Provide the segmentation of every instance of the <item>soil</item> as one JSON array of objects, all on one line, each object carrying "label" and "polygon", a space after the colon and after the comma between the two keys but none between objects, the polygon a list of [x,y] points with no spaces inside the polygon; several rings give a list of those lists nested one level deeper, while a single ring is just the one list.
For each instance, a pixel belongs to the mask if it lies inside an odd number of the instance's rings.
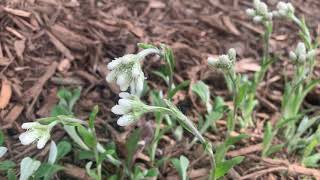
[{"label": "soil", "polygon": [[[36,149],[36,145],[24,146],[20,144],[18,137],[24,130],[20,129],[22,123],[49,116],[51,110],[58,100],[56,93],[60,87],[82,87],[81,99],[76,106],[75,113],[77,117],[85,119],[94,105],[99,105],[100,111],[96,123],[97,132],[101,142],[115,141],[118,147],[122,147],[125,139],[134,128],[149,126],[149,134],[153,132],[152,117],[145,118],[135,126],[120,128],[116,124],[117,117],[109,110],[117,102],[119,90],[116,86],[106,82],[107,64],[113,59],[128,53],[138,52],[137,43],[144,42],[158,45],[163,42],[173,48],[175,54],[176,66],[174,81],[178,83],[188,79],[193,83],[200,79],[209,84],[212,96],[222,95],[227,101],[231,101],[221,73],[210,70],[207,66],[207,56],[220,54],[232,47],[238,51],[237,71],[250,75],[259,68],[259,61],[262,50],[262,27],[253,24],[245,14],[245,9],[252,6],[252,2],[248,0],[203,0],[199,1],[187,0],[8,0],[0,2],[0,75],[2,86],[0,101],[0,127],[6,135],[5,144],[9,150],[7,158],[18,163],[24,157],[29,155],[42,161],[48,156],[49,146],[41,150]],[[260,158],[263,126],[264,122],[269,121],[274,123],[279,115],[284,79],[284,69],[290,69],[286,53],[299,41],[297,34],[298,29],[290,23],[276,20],[274,33],[270,44],[272,53],[277,54],[278,60],[269,71],[258,93],[259,105],[255,113],[257,120],[256,127],[245,131],[253,137],[238,146],[230,152],[229,156],[243,155],[247,158],[229,174],[225,179],[253,179],[257,176],[261,179],[299,179],[309,175],[320,174],[319,170],[305,168],[298,165],[297,156],[287,154],[285,150],[275,155],[281,162],[266,158]],[[189,169],[189,179],[203,179],[208,174],[209,158],[201,156],[201,145],[196,145],[192,150],[186,150],[184,143],[190,137],[187,133],[183,141],[177,141],[169,133],[159,147],[166,156],[171,157],[183,154],[187,156],[192,164]],[[320,33],[320,0],[297,0],[292,2],[299,16],[304,16],[314,36],[318,38]],[[179,92],[174,98],[174,102],[197,122],[198,113],[205,112],[205,107],[191,95],[189,90]],[[87,179],[84,168],[84,163],[74,162],[71,154],[62,161],[66,169],[55,176],[56,179]],[[151,88],[165,90],[167,85],[151,72],[160,67],[161,62],[155,57],[149,57],[144,63],[144,71],[148,78],[148,84]],[[320,101],[320,86],[307,96],[304,106],[319,109]],[[161,169],[160,179],[178,179],[177,172],[169,165]],[[206,137],[214,144],[221,142],[224,138],[224,133],[207,133]],[[67,136],[62,129],[56,128],[53,139],[57,142]],[[148,159],[142,151],[137,161],[148,168]],[[223,132],[226,128],[223,118],[218,124],[219,131]],[[272,7],[276,6],[277,0],[268,0],[267,3]],[[318,63],[314,75],[320,77],[320,67]],[[120,156],[126,156],[119,149]],[[143,97],[148,101],[148,97]]]}]

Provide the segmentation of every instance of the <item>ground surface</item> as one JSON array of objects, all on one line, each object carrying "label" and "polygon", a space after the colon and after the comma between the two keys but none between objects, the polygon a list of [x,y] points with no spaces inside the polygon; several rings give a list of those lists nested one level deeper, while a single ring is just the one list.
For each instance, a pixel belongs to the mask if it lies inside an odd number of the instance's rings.
[{"label": "ground surface", "polygon": [[[119,89],[105,82],[105,77],[108,72],[106,66],[109,61],[124,54],[137,52],[137,42],[145,42],[157,44],[164,43],[172,47],[175,53],[177,64],[175,82],[181,82],[188,79],[192,81],[202,80],[209,84],[213,96],[219,95],[229,97],[221,74],[208,70],[205,60],[210,54],[214,55],[225,52],[228,48],[235,47],[238,53],[237,71],[250,74],[259,68],[259,54],[261,54],[261,27],[252,24],[243,11],[251,5],[251,1],[231,0],[203,0],[199,1],[187,0],[71,0],[9,0],[0,4],[0,76],[3,82],[10,83],[12,91],[9,102],[0,112],[0,125],[6,136],[5,144],[9,149],[9,158],[17,162],[27,155],[41,159],[46,157],[49,149],[37,150],[35,145],[23,147],[18,140],[18,135],[23,131],[20,126],[24,122],[28,122],[40,117],[48,116],[57,101],[56,92],[61,87],[83,87],[82,96],[76,107],[76,116],[85,118],[93,106],[99,104],[101,111],[96,125],[102,142],[115,141],[120,145],[133,127],[122,129],[116,126],[116,117],[109,111],[116,101]],[[281,57],[268,73],[264,86],[260,88],[258,95],[260,103],[256,113],[258,121],[256,128],[246,130],[253,137],[228,155],[232,156],[243,154],[249,156],[242,164],[235,168],[236,174],[228,177],[244,176],[265,169],[260,179],[293,179],[299,176],[280,172],[271,168],[286,166],[286,161],[295,162],[295,157],[290,157],[284,152],[276,155],[284,161],[279,164],[260,158],[262,130],[264,121],[274,121],[278,115],[283,83],[283,68],[289,66],[285,56]],[[177,142],[168,134],[166,147],[161,147],[167,157],[185,154],[191,160],[190,175],[192,180],[207,174],[208,159],[199,156],[201,147],[188,151],[184,151],[183,142]],[[290,24],[275,22],[276,29],[271,42],[271,51],[284,55],[298,40],[296,35],[297,29]],[[320,30],[320,0],[298,0],[293,3],[299,14],[304,14],[314,36],[318,37]],[[197,117],[195,109],[204,112],[205,108],[192,99],[188,91],[182,91],[174,98],[175,102],[181,104],[189,117]],[[150,87],[154,88],[165,89],[165,84],[150,72],[159,66],[157,60],[152,58],[145,61],[144,68],[149,80]],[[320,104],[319,87],[307,99],[305,106],[315,107]],[[177,179],[175,170],[167,166],[161,173],[161,179]],[[79,180],[83,169],[79,169],[78,173],[70,175],[66,172],[59,173],[56,178],[69,176]],[[224,138],[223,133],[205,135],[215,143]],[[84,167],[72,162],[72,157],[64,159],[68,168]],[[57,128],[54,139],[58,141],[64,136],[63,131]],[[225,127],[222,119],[219,128],[222,133]],[[269,0],[270,5],[276,5],[276,0]],[[140,162],[148,164],[147,159],[141,158]],[[319,66],[315,73],[319,75]],[[136,126],[143,126],[143,122]]]}]

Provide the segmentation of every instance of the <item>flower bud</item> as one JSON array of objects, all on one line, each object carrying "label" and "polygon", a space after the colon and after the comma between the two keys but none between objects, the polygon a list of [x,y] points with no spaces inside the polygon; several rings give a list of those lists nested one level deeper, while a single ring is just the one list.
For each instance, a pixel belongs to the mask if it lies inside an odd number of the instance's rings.
[{"label": "flower bud", "polygon": [[262,16],[255,16],[253,19],[254,23],[258,23],[262,22],[263,18]]},{"label": "flower bud", "polygon": [[294,61],[298,60],[297,59],[297,55],[292,51],[290,51],[289,54],[290,59]]},{"label": "flower bud", "polygon": [[232,48],[228,50],[228,53],[229,59],[233,61],[233,63],[236,57],[236,50],[233,48]]},{"label": "flower bud", "polygon": [[299,42],[296,48],[296,49],[295,53],[299,56],[304,55],[306,55],[306,48],[304,43],[300,42]]},{"label": "flower bud", "polygon": [[246,12],[247,15],[251,17],[254,17],[256,15],[256,11],[253,9],[247,9]]},{"label": "flower bud", "polygon": [[311,50],[307,53],[307,58],[313,58],[316,54],[316,50],[313,49]]}]

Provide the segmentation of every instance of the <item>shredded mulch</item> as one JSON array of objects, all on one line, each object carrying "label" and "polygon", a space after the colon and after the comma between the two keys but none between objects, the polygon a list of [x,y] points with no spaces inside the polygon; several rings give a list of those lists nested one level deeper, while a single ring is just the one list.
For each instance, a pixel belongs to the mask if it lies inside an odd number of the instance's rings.
[{"label": "shredded mulch", "polygon": [[[5,132],[6,138],[5,143],[9,150],[9,158],[19,163],[24,156],[33,156],[41,160],[46,157],[49,149],[37,150],[35,145],[23,146],[19,143],[18,136],[23,131],[20,127],[22,123],[32,121],[37,118],[49,116],[51,110],[58,100],[56,94],[60,87],[82,87],[82,96],[76,107],[76,115],[81,118],[86,118],[94,105],[99,105],[101,110],[97,122],[98,135],[102,142],[115,141],[120,148],[133,127],[121,129],[115,124],[116,118],[110,110],[116,101],[119,90],[116,86],[106,83],[107,63],[116,57],[138,51],[136,44],[142,42],[157,44],[164,43],[173,48],[177,63],[175,81],[191,80],[192,83],[198,80],[202,80],[209,84],[212,94],[224,96],[226,100],[230,100],[222,75],[218,72],[212,72],[207,68],[206,59],[209,55],[215,55],[225,52],[228,48],[235,47],[238,53],[237,72],[251,74],[259,69],[259,56],[262,50],[261,36],[262,28],[253,24],[245,14],[245,9],[251,6],[251,1],[229,0],[116,0],[8,0],[0,3],[0,75],[1,81],[0,104],[0,128]],[[291,69],[285,55],[299,40],[297,36],[298,29],[291,24],[275,21],[275,30],[271,42],[271,51],[279,55],[279,59],[268,73],[267,77],[259,89],[258,98],[260,103],[255,115],[258,120],[256,128],[245,131],[253,137],[228,154],[228,156],[247,155],[247,159],[227,176],[231,179],[252,179],[256,177],[260,179],[295,179],[304,176],[314,176],[320,178],[320,172],[315,169],[310,169],[299,166],[296,158],[290,156],[284,152],[276,155],[284,161],[260,158],[263,123],[267,121],[275,122],[279,114],[284,78],[284,69]],[[189,174],[190,179],[199,179],[208,174],[209,160],[202,153],[201,146],[186,151],[182,142],[177,142],[168,135],[160,146],[163,152],[162,156],[177,156],[181,154],[187,155],[191,162]],[[305,16],[307,23],[311,28],[313,37],[320,37],[320,0],[298,0],[292,2],[297,9],[298,13]],[[205,112],[205,108],[194,99],[189,91],[183,91],[174,97],[174,101],[196,122],[197,112]],[[64,160],[65,170],[57,175],[57,179],[65,178],[88,179],[80,162],[73,162],[71,156]],[[151,72],[160,66],[157,58],[150,58],[145,61],[144,70],[148,77],[150,88],[165,89],[165,84]],[[317,108],[320,103],[320,89],[319,87],[306,98],[305,106]],[[176,171],[169,165],[161,169],[160,179],[177,179]],[[205,135],[215,144],[224,139],[223,133]],[[152,133],[152,119],[146,124],[146,119],[137,125],[151,129],[148,133]],[[148,158],[142,151],[138,156],[139,161],[148,166]],[[66,136],[62,130],[57,129],[53,139],[58,140]],[[217,123],[221,131],[226,128],[223,119]],[[276,0],[268,0],[270,6],[275,6]],[[318,65],[315,75],[319,77],[320,73]]]}]

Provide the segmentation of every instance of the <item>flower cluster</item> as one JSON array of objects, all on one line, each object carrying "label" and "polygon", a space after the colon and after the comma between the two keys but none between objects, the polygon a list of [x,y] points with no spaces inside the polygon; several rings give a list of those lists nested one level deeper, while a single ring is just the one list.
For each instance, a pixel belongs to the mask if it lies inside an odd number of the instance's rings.
[{"label": "flower cluster", "polygon": [[149,111],[149,106],[140,101],[140,99],[136,96],[130,94],[126,92],[121,92],[119,95],[121,99],[118,101],[118,105],[113,106],[111,110],[114,114],[121,115],[123,115],[118,119],[117,124],[120,126],[126,126],[131,124],[137,120],[139,118],[145,113]]},{"label": "flower cluster", "polygon": [[288,2],[288,3],[283,2],[279,2],[277,5],[277,11],[274,11],[273,14],[274,16],[279,17],[291,17],[294,13],[294,8],[292,4]]},{"label": "flower cluster", "polygon": [[107,82],[115,82],[119,86],[121,91],[127,91],[130,86],[130,92],[135,95],[140,96],[143,90],[144,81],[145,77],[141,67],[140,61],[144,59],[147,55],[155,53],[159,53],[159,49],[154,49],[150,48],[152,49],[146,49],[142,51],[137,54],[128,54],[114,60],[109,63],[107,67],[111,71],[107,76],[106,78]]},{"label": "flower cluster", "polygon": [[259,0],[254,0],[253,5],[254,3],[254,7],[252,10],[251,8],[246,10],[247,15],[251,17],[255,23],[259,23],[265,21],[271,21],[273,16],[273,13],[268,11],[268,7],[266,3],[262,2]]},{"label": "flower cluster", "polygon": [[208,64],[213,67],[218,69],[225,70],[230,70],[234,65],[236,57],[236,53],[235,49],[231,48],[230,50],[229,48],[227,55],[225,54],[221,55],[217,58],[211,57],[208,58]]},{"label": "flower cluster", "polygon": [[54,121],[47,125],[40,124],[39,122],[33,122],[23,123],[22,126],[23,129],[27,129],[27,131],[21,134],[19,137],[20,140],[23,145],[28,145],[34,142],[38,141],[37,143],[37,147],[38,149],[42,149],[50,138],[50,133],[52,129],[57,123],[58,122]]},{"label": "flower cluster", "polygon": [[297,63],[302,64],[309,58],[313,58],[311,57],[315,56],[315,50],[313,50],[307,51],[307,50],[304,43],[300,42],[299,42],[295,50],[296,51],[290,51],[289,53],[290,59],[296,62]]}]

